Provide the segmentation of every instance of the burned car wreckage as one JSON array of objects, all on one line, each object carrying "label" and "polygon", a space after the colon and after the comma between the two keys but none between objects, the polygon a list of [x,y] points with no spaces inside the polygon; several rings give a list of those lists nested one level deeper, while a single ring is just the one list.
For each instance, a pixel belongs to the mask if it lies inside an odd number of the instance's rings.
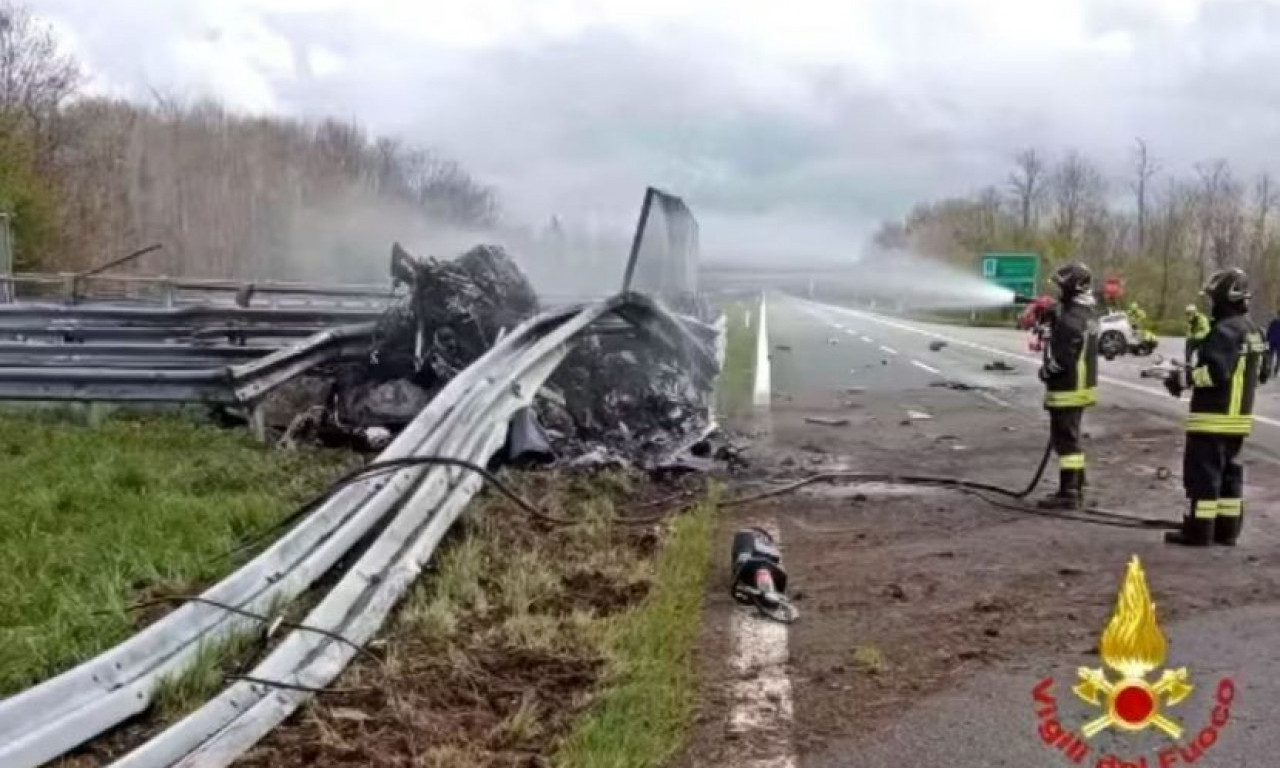
[{"label": "burned car wreckage", "polygon": [[[394,282],[408,291],[377,320],[367,358],[323,367],[275,392],[262,404],[269,426],[283,430],[283,444],[307,440],[380,451],[451,379],[483,355],[504,334],[542,309],[534,287],[512,257],[501,246],[478,245],[455,259],[416,258],[397,243],[392,247],[391,272]],[[709,308],[690,297],[675,302],[689,335],[679,340],[657,340],[623,321],[603,322],[579,339],[529,407],[515,415],[501,460],[518,464],[611,465],[662,468],[695,467],[713,451],[707,441],[715,426],[711,412],[714,379],[696,375],[686,356],[692,343],[714,351],[718,335]]]}]

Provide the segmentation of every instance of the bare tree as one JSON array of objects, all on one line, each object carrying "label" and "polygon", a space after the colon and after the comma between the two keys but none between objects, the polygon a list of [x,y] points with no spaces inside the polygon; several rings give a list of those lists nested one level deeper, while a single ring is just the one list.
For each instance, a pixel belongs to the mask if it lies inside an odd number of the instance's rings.
[{"label": "bare tree", "polygon": [[886,220],[881,223],[872,237],[872,246],[881,251],[893,251],[906,248],[909,244],[909,239],[906,227],[901,222]]},{"label": "bare tree", "polygon": [[[1249,272],[1254,278],[1258,287],[1256,293],[1267,305],[1273,293],[1272,284],[1274,277],[1271,263],[1267,256],[1270,242],[1269,229],[1270,214],[1280,203],[1280,193],[1269,173],[1263,172],[1257,176],[1254,187],[1254,202],[1255,212],[1250,247],[1250,257]],[[1268,305],[1263,309],[1271,309]]]},{"label": "bare tree", "polygon": [[1030,231],[1034,222],[1035,210],[1043,196],[1045,169],[1043,160],[1034,148],[1028,148],[1015,155],[1015,170],[1009,174],[1008,182],[1013,193],[1023,232]]},{"label": "bare tree", "polygon": [[61,51],[49,27],[33,17],[27,8],[7,1],[0,4],[0,114],[9,120],[18,119],[32,127],[34,137],[46,139],[46,127],[59,108],[76,92],[82,78],[81,71],[74,59]]},{"label": "bare tree", "polygon": [[1048,187],[1054,208],[1054,228],[1057,235],[1070,241],[1076,240],[1079,227],[1085,216],[1102,209],[1105,183],[1101,173],[1077,152],[1073,150],[1057,165],[1049,179]]},{"label": "bare tree", "polygon": [[977,204],[981,222],[981,233],[988,244],[994,244],[999,234],[1002,215],[1002,207],[1000,194],[996,187],[989,186],[982,189],[977,196]]},{"label": "bare tree", "polygon": [[1131,185],[1136,197],[1138,249],[1139,253],[1145,252],[1147,224],[1147,191],[1149,182],[1161,169],[1159,162],[1150,155],[1145,141],[1141,138],[1137,138],[1134,154],[1134,168],[1135,178]]},{"label": "bare tree", "polygon": [[1239,259],[1243,236],[1244,224],[1241,209],[1243,191],[1239,183],[1235,180],[1229,165],[1225,160],[1220,159],[1196,165],[1196,169],[1200,182],[1198,193],[1199,244],[1197,254],[1202,281],[1210,263],[1217,268],[1226,267]]},{"label": "bare tree", "polygon": [[1175,261],[1181,249],[1186,229],[1186,214],[1194,195],[1188,194],[1175,180],[1170,180],[1163,198],[1160,202],[1158,239],[1160,275],[1160,283],[1157,310],[1158,316],[1165,316],[1169,308],[1171,275]]}]

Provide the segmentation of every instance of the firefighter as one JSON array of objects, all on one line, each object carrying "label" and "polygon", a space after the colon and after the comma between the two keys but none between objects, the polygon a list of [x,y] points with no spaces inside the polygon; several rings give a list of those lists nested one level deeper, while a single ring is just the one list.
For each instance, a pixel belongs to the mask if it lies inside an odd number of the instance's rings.
[{"label": "firefighter", "polygon": [[1189,363],[1196,347],[1209,333],[1210,325],[1208,318],[1193,304],[1188,304],[1186,308],[1186,328],[1185,355],[1184,360]]},{"label": "firefighter", "polygon": [[1238,459],[1244,438],[1251,432],[1253,400],[1257,384],[1270,378],[1265,365],[1267,346],[1262,333],[1247,314],[1251,295],[1247,275],[1237,267],[1213,273],[1203,291],[1211,305],[1212,322],[1209,333],[1201,340],[1186,368],[1171,375],[1167,385],[1176,397],[1188,385],[1192,390],[1184,454],[1184,487],[1190,502],[1179,531],[1165,534],[1168,543],[1192,546],[1234,545],[1241,531],[1243,519],[1243,469]]},{"label": "firefighter", "polygon": [[1147,312],[1136,302],[1130,302],[1126,311],[1126,315],[1135,334],[1141,338],[1146,327],[1147,321]]},{"label": "firefighter", "polygon": [[1051,278],[1060,293],[1060,302],[1054,313],[1039,378],[1046,384],[1045,406],[1049,413],[1051,443],[1059,459],[1059,490],[1039,503],[1042,508],[1073,509],[1081,507],[1085,480],[1085,457],[1081,443],[1081,428],[1084,409],[1096,403],[1098,332],[1093,309],[1092,274],[1086,265],[1076,262],[1060,267]]}]

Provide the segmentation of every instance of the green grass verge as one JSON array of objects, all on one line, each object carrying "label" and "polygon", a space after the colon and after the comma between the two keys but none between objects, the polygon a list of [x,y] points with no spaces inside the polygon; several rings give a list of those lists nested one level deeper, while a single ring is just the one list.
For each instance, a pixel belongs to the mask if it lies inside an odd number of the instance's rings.
[{"label": "green grass verge", "polygon": [[268,529],[339,474],[345,459],[342,453],[314,451],[286,452],[268,450],[242,431],[222,430],[179,417],[108,418],[95,429],[51,414],[0,412],[0,483],[4,496],[0,517],[0,696],[22,689],[120,641],[135,631],[142,618],[124,610],[129,603],[158,591],[188,591],[215,580],[236,565],[224,555],[236,545]]},{"label": "green grass verge", "polygon": [[708,501],[676,521],[659,558],[652,590],[641,607],[622,617],[612,629],[608,687],[560,751],[556,764],[565,768],[639,768],[662,765],[682,747],[691,723],[696,694],[694,645],[701,628],[701,616],[710,564],[714,504]]},{"label": "green grass verge", "polygon": [[[720,376],[717,391],[717,408],[723,417],[730,418],[750,415],[752,405],[757,339],[759,300],[727,302],[721,308],[726,316],[726,350],[724,368]],[[743,322],[748,312],[750,317],[749,325]]]}]

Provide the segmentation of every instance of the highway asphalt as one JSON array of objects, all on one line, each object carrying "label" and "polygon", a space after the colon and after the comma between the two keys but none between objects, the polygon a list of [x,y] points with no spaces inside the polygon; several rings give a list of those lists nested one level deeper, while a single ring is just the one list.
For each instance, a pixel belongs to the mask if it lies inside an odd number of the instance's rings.
[{"label": "highway asphalt", "polygon": [[[816,749],[802,750],[798,760],[801,768],[928,768],[1086,765],[1151,768],[1181,765],[1264,767],[1280,765],[1280,726],[1273,715],[1280,710],[1280,604],[1254,604],[1194,614],[1163,625],[1175,656],[1188,666],[1199,693],[1176,712],[1194,741],[1213,720],[1213,691],[1228,678],[1235,695],[1226,725],[1213,731],[1214,744],[1201,755],[1177,752],[1172,741],[1152,733],[1101,736],[1090,742],[1089,757],[1077,764],[1040,741],[1033,688],[1046,677],[1052,677],[1063,720],[1077,722],[1085,713],[1070,691],[1079,659],[1047,657],[1035,663],[995,664],[959,685],[923,699],[890,724],[853,737],[828,741]],[[780,295],[770,296],[772,379],[774,403],[823,400],[843,391],[856,398],[860,393],[928,411],[932,399],[960,391],[972,397],[973,408],[987,410],[994,431],[1007,411],[1009,423],[1043,420],[1037,356],[1027,349],[1027,336],[1014,330],[947,326],[916,322]],[[1181,451],[1175,441],[1187,402],[1173,399],[1155,379],[1141,379],[1138,372],[1153,360],[1124,358],[1102,363],[1100,397],[1104,403],[1167,421],[1171,439],[1156,450],[1176,460]],[[1280,386],[1277,382],[1260,394],[1256,432],[1249,442],[1250,471],[1274,477],[1280,450]],[[1273,496],[1250,507],[1251,550],[1269,557],[1280,537]],[[1108,434],[1108,426],[1097,424],[1095,437]],[[989,370],[992,363],[1003,363],[1012,370]],[[1107,762],[1109,754],[1128,762]]]}]

